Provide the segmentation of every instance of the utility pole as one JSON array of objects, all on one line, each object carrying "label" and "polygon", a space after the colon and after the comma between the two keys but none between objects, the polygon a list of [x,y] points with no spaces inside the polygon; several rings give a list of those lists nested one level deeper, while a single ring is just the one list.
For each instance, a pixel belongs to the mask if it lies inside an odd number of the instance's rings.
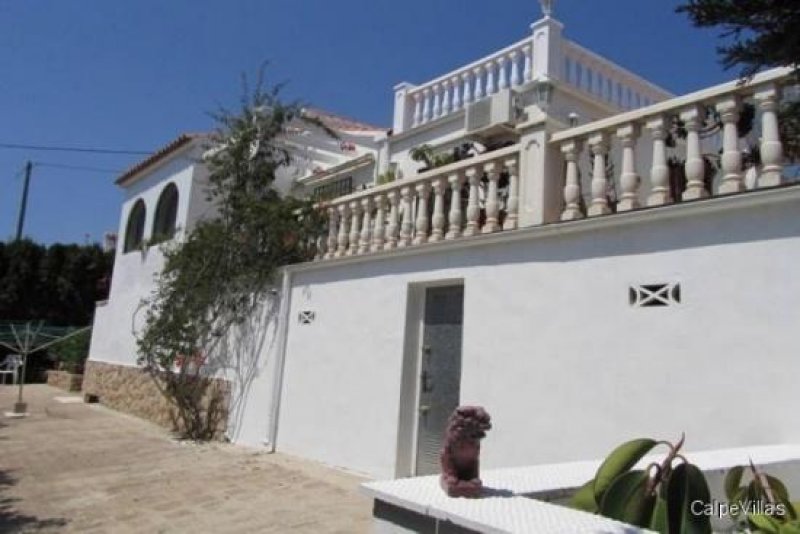
[{"label": "utility pole", "polygon": [[22,195],[20,203],[19,215],[17,224],[16,235],[16,240],[18,241],[22,239],[23,228],[27,205],[29,186],[31,175],[33,165],[31,161],[27,161],[25,168],[25,175]]}]

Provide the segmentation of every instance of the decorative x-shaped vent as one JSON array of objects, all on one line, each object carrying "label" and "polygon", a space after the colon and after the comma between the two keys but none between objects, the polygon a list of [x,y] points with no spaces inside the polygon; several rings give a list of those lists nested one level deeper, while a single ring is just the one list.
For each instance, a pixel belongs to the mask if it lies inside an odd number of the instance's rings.
[{"label": "decorative x-shaped vent", "polygon": [[315,312],[308,310],[304,310],[299,312],[298,317],[298,322],[302,325],[307,325],[312,323],[315,319]]},{"label": "decorative x-shaped vent", "polygon": [[632,286],[629,289],[629,295],[630,305],[636,307],[659,307],[672,305],[681,303],[681,289],[679,283],[666,283],[662,284],[651,284]]}]

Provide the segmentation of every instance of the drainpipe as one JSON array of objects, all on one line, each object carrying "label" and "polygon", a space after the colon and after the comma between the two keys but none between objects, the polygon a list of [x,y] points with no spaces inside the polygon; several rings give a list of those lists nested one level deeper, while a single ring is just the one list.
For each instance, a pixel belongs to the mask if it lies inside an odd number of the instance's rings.
[{"label": "drainpipe", "polygon": [[282,278],[282,285],[279,297],[280,301],[276,362],[276,366],[273,376],[270,421],[270,428],[265,443],[270,453],[275,452],[281,398],[286,355],[291,297],[291,272],[288,268],[284,268]]}]

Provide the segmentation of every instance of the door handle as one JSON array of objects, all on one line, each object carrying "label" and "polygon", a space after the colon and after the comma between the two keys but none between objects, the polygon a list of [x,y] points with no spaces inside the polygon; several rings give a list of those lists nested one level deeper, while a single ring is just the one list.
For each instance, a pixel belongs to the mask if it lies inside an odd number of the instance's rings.
[{"label": "door handle", "polygon": [[424,416],[430,411],[430,406],[426,405],[420,405],[418,409],[420,414]]},{"label": "door handle", "polygon": [[421,375],[421,389],[422,393],[428,393],[433,390],[433,386],[429,382],[430,377],[427,371],[428,370],[424,370]]}]

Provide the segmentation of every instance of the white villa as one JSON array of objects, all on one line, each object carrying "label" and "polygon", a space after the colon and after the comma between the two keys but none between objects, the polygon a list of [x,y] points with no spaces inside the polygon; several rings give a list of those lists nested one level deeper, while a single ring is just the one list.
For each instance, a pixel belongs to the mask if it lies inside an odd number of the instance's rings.
[{"label": "white villa", "polygon": [[[800,317],[800,185],[792,182],[784,159],[776,110],[794,82],[787,68],[763,72],[745,85],[734,81],[678,97],[566,37],[563,26],[547,9],[527,35],[503,49],[423,83],[399,83],[394,89],[393,125],[387,130],[318,111],[309,111],[341,134],[339,140],[302,126],[282,140],[297,158],[294,166],[283,170],[277,185],[283,192],[320,198],[330,216],[329,232],[320,237],[317,260],[284,269],[269,310],[256,317],[224,377],[232,387],[227,436],[234,442],[304,457],[380,479],[435,473],[446,418],[458,404],[483,405],[492,416],[493,428],[483,442],[482,467],[495,468],[599,458],[625,439],[642,436],[677,439],[683,431],[692,450],[800,442],[795,406],[800,363],[798,348]],[[161,421],[158,395],[136,365],[137,312],[164,260],[156,242],[180,237],[211,210],[205,197],[204,135],[184,134],[117,180],[124,192],[114,274],[109,300],[98,305],[84,389],[112,407]],[[441,155],[468,144],[445,164],[422,170],[409,152],[425,144]],[[752,132],[738,131],[744,110],[755,110]],[[673,135],[677,119],[686,134]]]}]

